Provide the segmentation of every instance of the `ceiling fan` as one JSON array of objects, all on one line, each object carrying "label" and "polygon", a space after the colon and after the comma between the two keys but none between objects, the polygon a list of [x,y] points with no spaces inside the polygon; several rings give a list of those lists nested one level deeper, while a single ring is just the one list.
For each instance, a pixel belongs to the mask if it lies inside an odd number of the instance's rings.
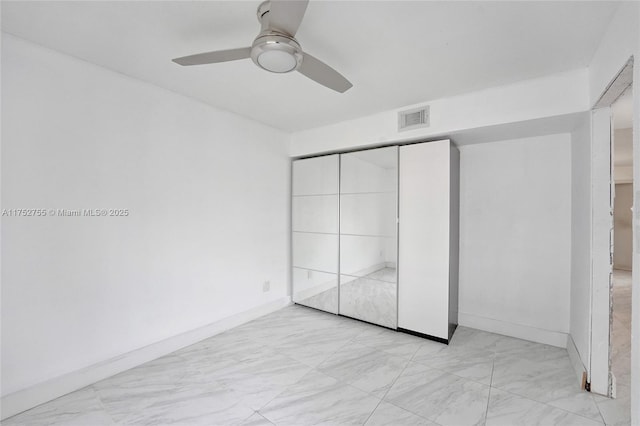
[{"label": "ceiling fan", "polygon": [[287,73],[295,70],[318,83],[336,91],[342,93],[352,87],[351,83],[338,72],[321,61],[303,51],[299,43],[294,37],[304,16],[309,0],[269,0],[260,4],[257,10],[257,16],[261,26],[260,32],[250,47],[208,52],[172,59],[175,63],[185,66],[209,64],[251,58],[256,65],[268,71],[276,73]]}]

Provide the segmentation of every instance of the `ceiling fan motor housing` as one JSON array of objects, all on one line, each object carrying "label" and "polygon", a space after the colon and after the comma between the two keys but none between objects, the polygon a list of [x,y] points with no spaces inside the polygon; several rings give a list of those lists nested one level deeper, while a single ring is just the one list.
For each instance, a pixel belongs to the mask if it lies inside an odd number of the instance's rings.
[{"label": "ceiling fan motor housing", "polygon": [[265,70],[277,73],[286,73],[296,70],[301,65],[303,58],[302,50],[299,44],[294,38],[272,32],[262,33],[253,41],[251,52],[251,57],[254,63]]},{"label": "ceiling fan motor housing", "polygon": [[257,17],[262,26],[261,31],[252,44],[251,57],[254,63],[260,67],[268,71],[278,73],[286,73],[298,69],[302,62],[303,58],[301,46],[293,36],[284,31],[277,29],[271,27],[269,16],[271,6],[271,2],[268,0],[259,5],[257,11]]}]

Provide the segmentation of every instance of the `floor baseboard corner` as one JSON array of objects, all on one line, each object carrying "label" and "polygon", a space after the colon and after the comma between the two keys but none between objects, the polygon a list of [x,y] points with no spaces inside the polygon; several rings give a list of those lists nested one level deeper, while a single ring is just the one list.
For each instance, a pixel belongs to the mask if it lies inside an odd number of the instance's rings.
[{"label": "floor baseboard corner", "polygon": [[39,405],[88,386],[99,381],[163,356],[228,330],[260,317],[281,309],[291,304],[291,296],[286,296],[267,303],[216,321],[210,324],[163,340],[90,366],[40,383],[31,387],[2,396],[0,400],[0,421]]},{"label": "floor baseboard corner", "polygon": [[555,331],[542,329],[525,325],[498,320],[467,313],[458,312],[458,325],[504,335],[534,342],[563,348],[567,348],[567,340],[568,334]]}]

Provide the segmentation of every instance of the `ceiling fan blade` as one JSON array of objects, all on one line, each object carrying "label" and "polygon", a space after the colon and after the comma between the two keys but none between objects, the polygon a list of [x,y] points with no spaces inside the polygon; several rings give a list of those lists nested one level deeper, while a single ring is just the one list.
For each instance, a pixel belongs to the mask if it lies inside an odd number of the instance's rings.
[{"label": "ceiling fan blade", "polygon": [[186,66],[195,65],[199,65],[232,61],[249,58],[251,53],[251,47],[244,48],[241,48],[217,51],[207,52],[173,59],[172,61],[180,65]]},{"label": "ceiling fan blade", "polygon": [[343,93],[353,86],[348,80],[335,70],[316,58],[306,53],[303,53],[303,59],[298,71],[307,77],[325,86],[338,92]]},{"label": "ceiling fan blade", "polygon": [[270,28],[282,30],[293,37],[296,33],[304,16],[308,4],[308,0],[271,0],[268,16]]}]

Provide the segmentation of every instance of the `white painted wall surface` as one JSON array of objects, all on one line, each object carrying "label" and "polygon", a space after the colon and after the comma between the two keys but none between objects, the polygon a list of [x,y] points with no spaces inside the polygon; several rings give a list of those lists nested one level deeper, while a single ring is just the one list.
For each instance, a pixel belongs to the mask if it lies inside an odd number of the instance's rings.
[{"label": "white painted wall surface", "polygon": [[571,142],[569,133],[465,146],[461,147],[460,266],[459,320],[461,325],[493,331],[565,347],[569,326],[571,235]]},{"label": "white painted wall surface", "polygon": [[[298,132],[292,134],[290,152],[292,156],[301,156],[316,153],[382,144],[391,142],[423,140],[451,134],[458,131],[538,119],[585,111],[589,109],[588,74],[587,69],[581,69],[470,93],[458,96],[430,101],[417,105],[413,105],[331,125]],[[402,132],[397,132],[397,112],[419,106],[425,104],[430,104],[430,127]]]},{"label": "white painted wall surface", "polygon": [[611,174],[611,111],[609,107],[595,109],[592,113],[592,147],[591,158],[592,216],[591,265],[592,275],[591,324],[591,363],[589,376],[591,385],[591,391],[603,395],[610,395],[609,365],[610,357],[610,292],[612,267],[611,256],[611,233],[613,228]]},{"label": "white painted wall surface", "polygon": [[[59,209],[106,208],[130,209],[129,217],[2,217],[2,396],[287,296],[289,175],[286,135],[279,131],[150,85],[3,34],[2,49],[2,207]],[[271,291],[263,294],[262,284],[270,279]]]},{"label": "white painted wall surface", "polygon": [[591,113],[585,113],[584,117],[571,135],[571,265],[570,320],[570,335],[577,350],[584,371],[589,371],[590,359],[591,307]]}]

